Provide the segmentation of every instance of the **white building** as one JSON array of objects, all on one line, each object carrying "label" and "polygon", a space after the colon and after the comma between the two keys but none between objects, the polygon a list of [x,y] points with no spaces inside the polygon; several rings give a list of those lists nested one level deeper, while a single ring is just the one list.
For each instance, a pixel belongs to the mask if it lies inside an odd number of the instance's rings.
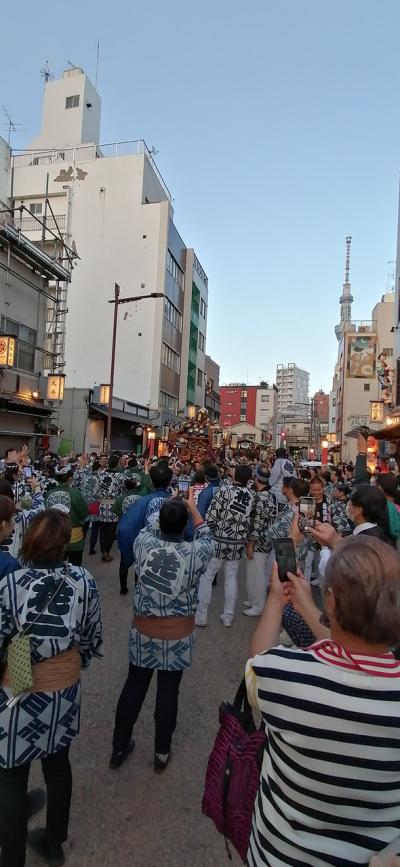
[{"label": "white building", "polygon": [[267,382],[261,382],[256,391],[256,403],[255,426],[264,430],[268,430],[272,434],[277,410],[278,394],[276,385],[269,386]]},{"label": "white building", "polygon": [[11,195],[14,202],[16,220],[31,240],[41,242],[41,233],[34,219],[35,215],[46,215],[48,229],[61,234],[77,253],[67,304],[65,359],[66,387],[83,388],[109,382],[113,307],[108,301],[114,297],[114,284],[119,283],[122,298],[164,292],[165,298],[150,299],[119,306],[119,315],[114,392],[118,397],[173,417],[190,405],[203,406],[208,297],[208,279],[193,250],[187,248],[173,222],[174,214],[170,194],[145,143],[138,141],[102,146],[100,140],[101,99],[82,69],[69,69],[61,80],[48,81],[45,89],[42,129],[27,151],[14,154]]},{"label": "white building", "polygon": [[301,415],[305,415],[304,405],[309,403],[309,373],[299,367],[294,363],[289,363],[288,365],[278,364],[276,372],[276,383],[278,390],[277,406],[278,414],[298,406]]}]

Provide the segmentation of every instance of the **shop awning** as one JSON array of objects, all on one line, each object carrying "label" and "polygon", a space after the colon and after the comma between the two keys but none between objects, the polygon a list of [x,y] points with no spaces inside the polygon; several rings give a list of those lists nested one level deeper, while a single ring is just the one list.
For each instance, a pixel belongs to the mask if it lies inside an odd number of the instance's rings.
[{"label": "shop awning", "polygon": [[[149,417],[130,414],[113,408],[112,413],[112,418],[124,421],[132,425],[136,424],[142,426],[154,424],[154,420],[147,418]],[[107,417],[108,413],[107,407],[93,404],[90,404],[89,408],[91,413],[95,413],[105,417]]]},{"label": "shop awning", "polygon": [[21,414],[27,414],[31,416],[48,416],[54,411],[53,407],[47,406],[34,400],[17,396],[13,393],[9,393],[4,391],[0,393],[0,419],[1,417],[1,412],[13,412]]},{"label": "shop awning", "polygon": [[378,440],[385,440],[389,441],[400,440],[400,424],[395,424],[397,425],[387,426],[379,431],[373,433],[374,438]]}]

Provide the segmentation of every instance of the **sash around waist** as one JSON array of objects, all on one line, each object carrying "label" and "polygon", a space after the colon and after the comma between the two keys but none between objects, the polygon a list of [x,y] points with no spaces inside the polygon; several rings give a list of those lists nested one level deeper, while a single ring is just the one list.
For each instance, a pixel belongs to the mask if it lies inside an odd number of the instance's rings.
[{"label": "sash around waist", "polygon": [[[33,686],[30,692],[55,692],[69,687],[75,684],[80,678],[81,661],[79,651],[77,645],[71,649],[38,663],[32,665]],[[9,687],[8,671],[6,666],[1,686],[5,687]]]},{"label": "sash around waist", "polygon": [[190,615],[158,617],[133,615],[132,624],[140,634],[146,637],[161,640],[178,640],[188,637],[193,633],[195,626],[195,619],[194,615]]}]

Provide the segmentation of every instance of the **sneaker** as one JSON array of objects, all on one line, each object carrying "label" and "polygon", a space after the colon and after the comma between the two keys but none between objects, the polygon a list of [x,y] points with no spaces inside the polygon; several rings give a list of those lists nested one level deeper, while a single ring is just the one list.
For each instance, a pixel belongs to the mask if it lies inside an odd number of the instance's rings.
[{"label": "sneaker", "polygon": [[251,608],[252,606],[252,604],[249,600],[245,600],[243,603],[243,607],[246,608]]},{"label": "sneaker", "polygon": [[27,800],[28,818],[29,819],[42,810],[45,805],[46,801],[46,794],[44,790],[39,788],[34,788],[28,792]]},{"label": "sneaker", "polygon": [[233,623],[233,616],[222,614],[220,616],[220,620],[222,624],[226,627],[231,627]]},{"label": "sneaker", "polygon": [[28,846],[50,867],[62,867],[65,863],[65,856],[61,845],[54,845],[50,844],[47,838],[46,831],[44,828],[37,828],[28,834]]},{"label": "sneaker", "polygon": [[113,750],[109,763],[109,767],[114,770],[118,769],[123,763],[126,759],[133,751],[135,747],[135,742],[132,738],[126,749],[121,751],[117,751]]},{"label": "sneaker", "polygon": [[196,627],[202,627],[200,628],[207,627],[207,620],[203,619],[200,617],[196,615],[195,616],[195,623]]},{"label": "sneaker", "polygon": [[163,773],[166,769],[171,757],[171,751],[167,755],[163,755],[155,753],[154,758],[154,771],[157,773]]},{"label": "sneaker", "polygon": [[262,610],[255,607],[251,607],[243,610],[243,615],[251,617],[261,616],[262,612]]},{"label": "sneaker", "polygon": [[108,562],[106,563],[113,561],[113,557],[108,553],[104,553],[101,558],[103,562]]}]

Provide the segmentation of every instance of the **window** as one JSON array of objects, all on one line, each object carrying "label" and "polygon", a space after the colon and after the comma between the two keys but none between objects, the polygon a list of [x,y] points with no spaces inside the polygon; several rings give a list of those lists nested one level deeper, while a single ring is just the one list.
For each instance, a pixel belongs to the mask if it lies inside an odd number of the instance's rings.
[{"label": "window", "polygon": [[165,343],[163,341],[162,348],[162,354],[161,359],[163,364],[167,367],[179,374],[180,372],[180,355]]},{"label": "window", "polygon": [[178,263],[172,255],[168,249],[167,254],[166,265],[167,269],[180,289],[183,290],[184,286],[184,273]]},{"label": "window", "polygon": [[364,383],[364,391],[366,392],[370,391],[370,384],[368,383]]},{"label": "window", "polygon": [[80,95],[74,95],[66,98],[65,107],[67,109],[69,109],[74,108],[79,106],[80,99]]},{"label": "window", "polygon": [[199,333],[199,349],[204,352],[205,348],[205,339],[204,335],[200,332]]},{"label": "window", "polygon": [[170,302],[168,298],[164,298],[164,317],[180,332],[182,332],[182,316],[178,309]]},{"label": "window", "polygon": [[240,417],[240,422],[246,422],[246,416],[245,414],[241,414]]},{"label": "window", "polygon": [[203,374],[201,370],[199,369],[197,369],[197,385],[201,387],[203,383]]},{"label": "window", "polygon": [[178,398],[160,390],[160,408],[164,410],[173,414],[177,414],[178,406]]},{"label": "window", "polygon": [[247,390],[245,390],[241,392],[241,395],[242,399],[245,398],[247,399]]},{"label": "window", "polygon": [[336,405],[336,398],[333,398],[332,403],[333,407],[337,406]]},{"label": "window", "polygon": [[383,350],[382,348],[382,353],[386,355],[388,357],[393,357],[393,348],[384,348]]},{"label": "window", "polygon": [[36,215],[41,215],[42,213],[42,203],[30,203],[29,206],[29,210],[31,214]]},{"label": "window", "polygon": [[205,320],[206,316],[206,304],[203,298],[201,298],[200,303],[200,314]]},{"label": "window", "polygon": [[333,425],[336,421],[336,419],[334,415],[331,420],[332,422]]},{"label": "window", "polygon": [[269,402],[269,395],[262,394],[261,397],[261,403]]},{"label": "window", "polygon": [[35,348],[37,341],[37,336],[36,331],[26,326],[22,325],[2,316],[0,320],[0,329],[2,333],[13,335],[17,338],[14,363],[16,368],[27,371],[34,371],[35,365]]}]

